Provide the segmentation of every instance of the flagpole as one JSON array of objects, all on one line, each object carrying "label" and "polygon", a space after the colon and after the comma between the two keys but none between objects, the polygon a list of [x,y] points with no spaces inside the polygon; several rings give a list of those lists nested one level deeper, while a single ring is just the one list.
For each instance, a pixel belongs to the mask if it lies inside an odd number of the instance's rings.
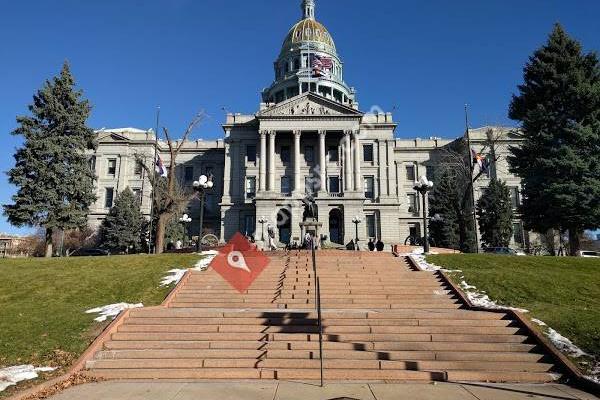
[{"label": "flagpole", "polygon": [[151,254],[157,250],[152,251],[153,242],[152,237],[153,224],[154,214],[155,192],[156,176],[156,168],[158,153],[158,134],[160,118],[160,106],[157,106],[156,117],[156,122],[154,146],[154,156],[152,168],[149,172],[154,174],[154,180],[151,186],[152,191],[151,202],[151,207],[149,229],[149,234],[148,253]]},{"label": "flagpole", "polygon": [[474,225],[474,229],[476,245],[476,253],[479,253],[479,236],[478,232],[477,223],[475,201],[475,193],[473,176],[474,162],[472,152],[469,123],[468,106],[469,105],[465,104],[465,116],[466,136],[468,149],[467,150],[469,161],[469,168],[471,192],[472,208],[472,214]]}]

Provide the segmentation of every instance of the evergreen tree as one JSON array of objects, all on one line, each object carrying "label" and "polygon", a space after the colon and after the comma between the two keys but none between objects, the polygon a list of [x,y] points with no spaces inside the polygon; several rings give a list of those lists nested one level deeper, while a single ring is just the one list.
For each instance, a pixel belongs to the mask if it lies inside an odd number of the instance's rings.
[{"label": "evergreen tree", "polygon": [[[430,234],[436,246],[446,248],[451,248],[455,249],[460,248],[457,218],[457,214],[454,206],[457,204],[456,191],[452,186],[447,174],[444,174],[436,183],[433,190],[429,196],[429,211],[430,221],[429,226],[430,230]],[[434,219],[435,216],[439,217],[439,220]]]},{"label": "evergreen tree", "polygon": [[561,26],[557,24],[544,46],[533,53],[524,69],[524,83],[519,86],[519,95],[513,96],[509,113],[510,118],[521,122],[524,139],[522,146],[512,149],[511,170],[522,179],[523,189],[522,213],[526,228],[541,232],[552,228],[569,230],[570,254],[574,255],[579,249],[579,237],[585,229],[594,229],[600,226],[600,107],[600,68],[597,56],[593,53],[584,54],[580,44],[565,33]]},{"label": "evergreen tree", "polygon": [[52,256],[52,231],[81,228],[86,225],[89,206],[95,201],[93,181],[95,177],[89,166],[85,151],[95,148],[95,133],[85,124],[91,110],[89,102],[82,98],[82,92],[75,89],[75,81],[66,62],[60,74],[44,84],[42,88],[34,95],[32,104],[28,107],[31,115],[17,117],[18,126],[11,134],[23,136],[24,144],[14,155],[16,165],[8,172],[9,182],[17,187],[17,192],[12,198],[14,204],[4,205],[4,211],[10,223],[17,226],[40,226],[46,229],[46,243],[45,256]]},{"label": "evergreen tree", "polygon": [[180,217],[178,214],[169,221],[166,227],[165,234],[165,241],[168,245],[168,243],[175,243],[180,240],[184,242],[186,238],[186,228],[183,223],[179,221]]},{"label": "evergreen tree", "polygon": [[508,247],[513,233],[512,225],[513,213],[512,203],[509,189],[506,184],[496,179],[492,179],[483,194],[477,202],[477,212],[481,236],[481,243],[488,247]]},{"label": "evergreen tree", "polygon": [[139,201],[128,187],[116,197],[114,205],[103,222],[100,229],[101,246],[114,252],[121,253],[136,253],[142,251],[143,247],[143,243],[142,238],[145,233],[145,221],[143,215],[140,210],[140,205]]}]

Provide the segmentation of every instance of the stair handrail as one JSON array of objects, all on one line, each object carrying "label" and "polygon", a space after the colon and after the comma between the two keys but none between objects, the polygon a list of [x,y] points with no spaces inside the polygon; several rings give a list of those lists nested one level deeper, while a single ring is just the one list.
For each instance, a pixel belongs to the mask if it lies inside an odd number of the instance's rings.
[{"label": "stair handrail", "polygon": [[323,337],[322,318],[321,301],[320,284],[320,280],[317,274],[316,258],[316,254],[315,245],[311,246],[312,250],[313,275],[314,279],[315,295],[315,303],[317,314],[318,331],[319,339],[319,349],[320,371],[320,386],[323,387],[324,385],[323,357]]}]

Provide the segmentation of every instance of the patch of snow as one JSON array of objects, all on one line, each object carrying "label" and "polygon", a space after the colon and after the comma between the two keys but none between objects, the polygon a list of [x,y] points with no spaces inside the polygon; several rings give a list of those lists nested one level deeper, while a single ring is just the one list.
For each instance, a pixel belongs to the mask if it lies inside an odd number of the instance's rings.
[{"label": "patch of snow", "polygon": [[593,361],[593,364],[590,373],[592,375],[587,375],[586,378],[587,378],[599,384],[600,384],[600,362],[598,361]]},{"label": "patch of snow", "polygon": [[109,317],[113,319],[121,312],[126,309],[141,308],[144,306],[140,303],[136,304],[120,303],[116,303],[118,304],[113,304],[99,307],[85,311],[89,314],[93,313],[97,313],[101,315],[94,320],[100,322],[106,321]]},{"label": "patch of snow", "polygon": [[[421,251],[416,250],[412,253],[408,255],[418,264],[419,268],[425,271],[436,272],[436,271],[451,272],[463,272],[459,270],[449,270],[428,262],[426,260],[426,256]],[[433,252],[429,254],[434,254]]]},{"label": "patch of snow", "polygon": [[560,350],[568,355],[576,358],[589,355],[582,350],[574,344],[567,338],[561,335],[542,321],[538,319],[532,319],[532,323],[533,322],[545,328],[544,332],[553,344]]},{"label": "patch of snow", "polygon": [[[214,258],[219,254],[218,251],[212,250],[204,251],[200,253],[203,257],[197,262],[193,268],[189,268],[192,270],[201,272],[206,270]],[[172,284],[178,284],[181,280],[187,271],[187,269],[173,269],[168,271],[168,275],[163,278],[160,284],[162,286],[168,286]]]},{"label": "patch of snow", "polygon": [[[574,344],[571,340],[563,336],[542,321],[534,318],[531,321],[543,327],[544,333],[553,344],[562,352],[574,358],[587,357],[591,357],[589,373],[591,375],[586,375],[585,377],[595,382],[600,384],[600,362]],[[582,362],[582,364],[589,364],[586,362]]]},{"label": "patch of snow", "polygon": [[172,284],[177,284],[183,277],[187,271],[187,269],[173,269],[168,271],[168,275],[163,278],[160,284],[160,286],[168,286]]},{"label": "patch of snow", "polygon": [[49,367],[37,367],[37,368],[32,365],[21,365],[19,366],[14,366],[5,368],[0,370],[0,392],[4,391],[8,387],[14,385],[22,381],[34,379],[38,377],[38,372],[50,372],[55,370],[55,368]]},{"label": "patch of snow", "polygon": [[477,290],[475,286],[469,284],[463,279],[460,284],[461,288],[471,303],[475,306],[491,309],[495,309],[500,310],[505,309],[509,309],[523,313],[527,313],[529,311],[525,309],[512,307],[501,305],[490,299],[488,295],[483,292]]}]

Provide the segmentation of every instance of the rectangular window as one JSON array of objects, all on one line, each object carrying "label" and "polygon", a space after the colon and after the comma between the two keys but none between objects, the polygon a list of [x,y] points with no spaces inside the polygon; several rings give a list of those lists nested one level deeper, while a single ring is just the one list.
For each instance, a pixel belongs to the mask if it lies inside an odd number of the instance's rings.
[{"label": "rectangular window", "polygon": [[373,145],[371,144],[367,144],[363,145],[363,161],[366,162],[373,162],[374,160]]},{"label": "rectangular window", "polygon": [[329,178],[328,176],[329,184],[329,193],[340,193],[340,178],[337,176],[330,176]]},{"label": "rectangular window", "polygon": [[254,199],[256,195],[256,177],[252,176],[246,178],[246,198],[249,199]]},{"label": "rectangular window", "polygon": [[338,146],[328,146],[328,156],[329,162],[338,162],[339,160]]},{"label": "rectangular window", "polygon": [[134,166],[134,175],[137,177],[142,177],[143,173],[143,170],[141,162],[136,160]]},{"label": "rectangular window", "polygon": [[524,245],[524,236],[522,223],[518,222],[517,223],[513,223],[513,233],[514,241],[517,245],[522,246]]},{"label": "rectangular window", "polygon": [[247,161],[247,162],[251,163],[255,163],[257,160],[257,147],[254,145],[248,145],[247,147],[246,145]]},{"label": "rectangular window", "polygon": [[314,161],[314,147],[312,146],[305,146],[304,151],[305,161],[308,163],[313,163]]},{"label": "rectangular window", "polygon": [[109,159],[108,162],[107,174],[110,176],[115,176],[116,174],[116,170],[117,160],[115,159]]},{"label": "rectangular window", "polygon": [[310,176],[306,176],[308,177],[305,177],[305,193],[308,194],[313,194],[317,191],[315,189],[316,185],[316,182],[314,178]]},{"label": "rectangular window", "polygon": [[105,188],[105,208],[112,208],[113,204],[114,196],[114,188]]},{"label": "rectangular window", "polygon": [[406,180],[409,182],[414,182],[416,179],[416,169],[414,165],[406,165]]},{"label": "rectangular window", "polygon": [[281,193],[284,194],[290,194],[291,192],[291,181],[289,176],[282,176],[281,179]]},{"label": "rectangular window", "polygon": [[368,199],[374,199],[375,197],[374,177],[370,176],[365,176],[364,179],[365,197]]},{"label": "rectangular window", "polygon": [[367,233],[369,238],[376,238],[376,220],[375,215],[366,215],[366,221]]},{"label": "rectangular window", "polygon": [[255,217],[252,215],[246,215],[244,218],[244,233],[246,236],[253,237],[255,233]]},{"label": "rectangular window", "polygon": [[89,167],[91,172],[95,173],[96,167],[96,156],[92,156],[88,159]]},{"label": "rectangular window", "polygon": [[192,183],[194,180],[194,167],[192,166],[186,166],[184,170],[184,182],[187,184]]},{"label": "rectangular window", "polygon": [[134,196],[138,201],[140,204],[141,206],[142,200],[142,190],[139,188],[135,188],[131,190],[133,191]]},{"label": "rectangular window", "polygon": [[510,187],[511,196],[511,200],[513,209],[519,208],[517,207],[521,205],[521,204],[519,187]]},{"label": "rectangular window", "polygon": [[281,149],[281,159],[282,163],[290,163],[291,156],[290,151],[290,147],[288,146],[282,146]]},{"label": "rectangular window", "polygon": [[417,194],[415,193],[409,193],[407,194],[408,206],[408,212],[415,214],[418,214],[419,211]]}]

